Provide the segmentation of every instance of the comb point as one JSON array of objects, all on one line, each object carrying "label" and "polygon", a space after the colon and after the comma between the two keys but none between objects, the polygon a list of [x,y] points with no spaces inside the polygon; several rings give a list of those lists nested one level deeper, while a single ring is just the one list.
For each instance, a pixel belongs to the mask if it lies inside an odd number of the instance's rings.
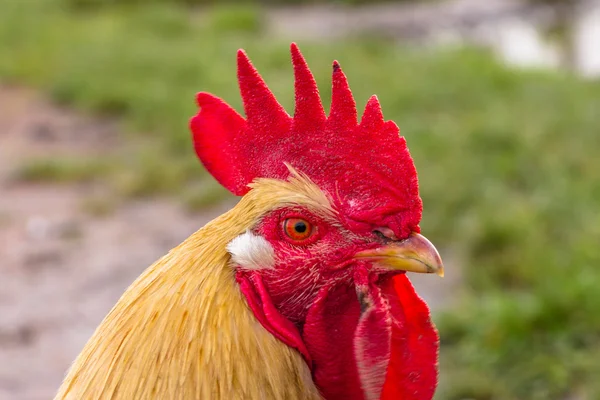
[{"label": "comb point", "polygon": [[200,107],[202,107],[215,101],[216,97],[216,96],[206,92],[200,92],[196,94],[196,104]]},{"label": "comb point", "polygon": [[294,124],[301,126],[305,129],[309,126],[317,126],[324,122],[326,118],[315,79],[304,57],[295,43],[291,43],[290,48],[295,80],[295,105]]},{"label": "comb point", "polygon": [[238,76],[238,82],[244,106],[244,108],[248,121],[252,120],[258,129],[266,129],[273,124],[273,123],[282,128],[287,125],[289,117],[268,87],[265,82],[251,62],[245,51],[240,49],[237,54]]},{"label": "comb point", "polygon": [[361,128],[372,129],[377,129],[384,125],[383,115],[380,103],[376,95],[372,95],[369,99],[365,107],[365,110],[360,124]]},{"label": "comb point", "polygon": [[238,49],[237,51],[237,55],[238,69],[241,63],[242,64],[251,65],[250,59],[249,58],[245,51],[242,49]]},{"label": "comb point", "polygon": [[334,74],[342,69],[341,68],[341,67],[338,61],[336,60],[334,60],[333,63],[333,72]]},{"label": "comb point", "polygon": [[338,61],[334,59],[332,67],[333,68],[332,77],[332,97],[330,114],[329,118],[329,122],[335,129],[350,130],[354,129],[357,124],[357,115],[356,104],[345,75],[342,70]]}]

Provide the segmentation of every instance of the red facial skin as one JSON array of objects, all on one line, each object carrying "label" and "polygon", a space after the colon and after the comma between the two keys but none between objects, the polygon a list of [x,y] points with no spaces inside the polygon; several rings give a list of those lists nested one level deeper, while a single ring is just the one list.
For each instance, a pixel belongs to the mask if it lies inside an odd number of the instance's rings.
[{"label": "red facial skin", "polygon": [[[353,255],[359,251],[385,245],[389,240],[368,231],[358,233],[351,231],[339,222],[333,223],[305,209],[299,208],[287,208],[273,211],[261,221],[254,233],[264,237],[272,246],[276,255],[276,268],[250,271],[238,270],[237,278],[251,308],[263,325],[278,338],[301,352],[312,371],[314,380],[326,399],[406,399],[425,400],[433,397],[437,379],[437,334],[431,323],[426,305],[415,293],[404,273],[386,270],[363,261],[353,260]],[[303,218],[313,225],[313,235],[299,242],[289,237],[282,224],[288,218]]]}]

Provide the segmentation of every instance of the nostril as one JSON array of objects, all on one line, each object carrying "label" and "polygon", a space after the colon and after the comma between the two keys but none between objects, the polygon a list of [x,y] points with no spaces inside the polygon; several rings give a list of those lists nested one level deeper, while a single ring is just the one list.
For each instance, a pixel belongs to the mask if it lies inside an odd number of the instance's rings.
[{"label": "nostril", "polygon": [[382,240],[388,240],[388,239],[382,232],[378,230],[374,230],[373,233],[376,237]]},{"label": "nostril", "polygon": [[391,240],[395,241],[399,240],[392,229],[385,227],[379,227],[372,232],[379,238],[387,241]]}]

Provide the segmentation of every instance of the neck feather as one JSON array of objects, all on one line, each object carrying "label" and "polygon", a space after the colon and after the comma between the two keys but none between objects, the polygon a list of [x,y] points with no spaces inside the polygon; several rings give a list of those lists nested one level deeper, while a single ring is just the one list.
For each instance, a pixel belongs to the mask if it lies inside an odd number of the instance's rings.
[{"label": "neck feather", "polygon": [[312,381],[308,368],[298,353],[275,338],[260,325],[248,308],[235,280],[226,249],[226,244],[250,226],[261,210],[247,209],[248,202],[243,200],[234,209],[208,224],[151,266],[130,286],[90,339],[68,373],[55,399],[64,399],[201,398],[224,399],[247,398],[278,399],[319,399],[319,394]]}]

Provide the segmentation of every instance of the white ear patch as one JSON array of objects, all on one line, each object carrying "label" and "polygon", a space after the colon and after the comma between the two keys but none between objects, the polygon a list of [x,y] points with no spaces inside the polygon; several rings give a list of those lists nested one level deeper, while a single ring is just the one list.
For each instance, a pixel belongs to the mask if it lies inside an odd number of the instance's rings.
[{"label": "white ear patch", "polygon": [[251,231],[246,231],[245,233],[233,239],[227,246],[227,251],[231,254],[232,262],[243,268],[253,270],[274,268],[275,262],[275,254],[273,249],[269,242],[261,236],[254,235]]}]

